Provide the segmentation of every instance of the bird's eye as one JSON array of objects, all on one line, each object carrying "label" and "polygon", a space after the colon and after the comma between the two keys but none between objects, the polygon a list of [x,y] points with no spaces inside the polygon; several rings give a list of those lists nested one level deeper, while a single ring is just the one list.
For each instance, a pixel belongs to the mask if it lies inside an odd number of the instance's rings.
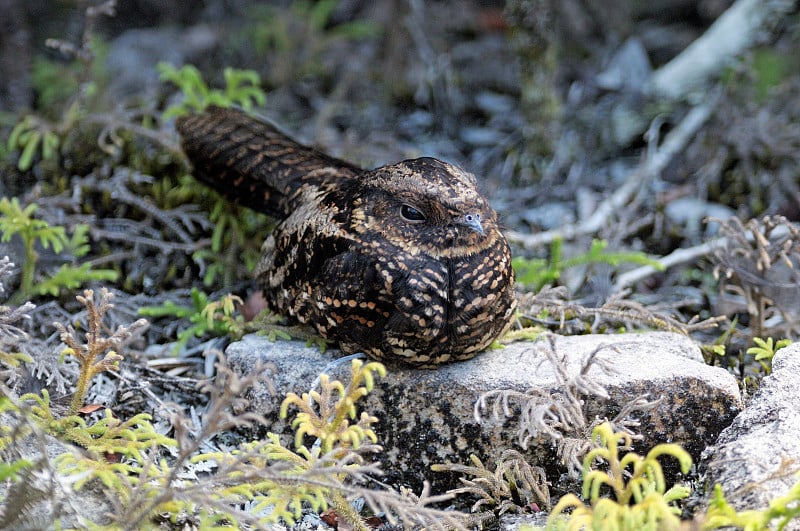
[{"label": "bird's eye", "polygon": [[412,206],[407,204],[403,204],[400,209],[400,213],[403,218],[407,221],[414,223],[420,223],[425,221],[425,216],[416,208]]}]

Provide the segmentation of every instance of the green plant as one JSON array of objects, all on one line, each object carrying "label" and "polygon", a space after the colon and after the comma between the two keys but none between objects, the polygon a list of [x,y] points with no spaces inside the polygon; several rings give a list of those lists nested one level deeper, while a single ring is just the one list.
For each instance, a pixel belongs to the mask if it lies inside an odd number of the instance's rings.
[{"label": "green plant", "polygon": [[[77,61],[65,61],[48,56],[38,55],[34,57],[31,67],[31,80],[37,95],[37,111],[45,112],[59,110],[68,107],[77,94],[86,99],[103,94],[102,90],[109,78],[109,72],[106,66],[106,58],[109,47],[107,41],[95,33],[88,42],[82,42],[81,49],[76,49],[70,45],[67,50]],[[55,40],[52,44],[64,51],[66,43]]]},{"label": "green plant", "polygon": [[32,214],[39,208],[34,202],[22,209],[17,198],[10,199],[3,197],[0,201],[0,229],[2,233],[0,241],[7,242],[17,233],[21,236],[24,246],[24,259],[22,267],[20,290],[24,293],[31,293],[33,289],[33,283],[38,254],[34,248],[37,242],[45,248],[52,247],[55,253],[61,252],[67,239],[63,227],[51,227],[47,222],[33,218]]},{"label": "green plant", "polygon": [[762,106],[769,96],[771,91],[780,85],[790,76],[794,63],[794,59],[792,55],[771,47],[763,46],[754,48],[744,60],[722,70],[721,80],[725,86],[732,90],[745,88],[753,93],[758,104]]},{"label": "green plant", "polygon": [[264,227],[269,225],[264,215],[233,205],[227,200],[217,194],[209,217],[214,226],[211,238],[211,246],[209,250],[201,250],[194,253],[193,260],[207,262],[202,280],[206,286],[213,285],[218,276],[222,276],[225,284],[231,283],[230,273],[235,270],[228,261],[233,260],[239,263],[243,261],[248,271],[252,271],[260,255],[260,246],[252,247],[251,242],[262,242],[265,238]]},{"label": "green plant", "polygon": [[756,510],[736,511],[726,500],[720,485],[715,485],[713,494],[703,524],[703,529],[710,529],[727,528],[732,526],[745,531],[758,531],[766,529],[785,529],[791,520],[800,517],[800,480],[798,480],[785,495],[776,498],[770,501],[769,505],[766,509]]},{"label": "green plant", "polygon": [[229,67],[224,69],[225,88],[222,90],[210,88],[203,79],[198,69],[192,65],[185,65],[178,69],[167,63],[161,62],[157,66],[161,80],[171,82],[179,87],[184,97],[181,103],[172,105],[164,111],[164,118],[179,116],[194,112],[201,111],[210,105],[227,107],[238,104],[245,110],[251,110],[254,104],[263,105],[266,101],[266,95],[260,87],[260,80],[258,75],[255,71],[234,69]]},{"label": "green plant", "polygon": [[68,346],[61,355],[69,355],[77,359],[79,366],[79,375],[76,389],[69,410],[69,414],[76,414],[83,404],[91,380],[95,375],[108,370],[117,369],[118,363],[124,358],[115,351],[133,335],[140,333],[148,324],[145,319],[141,319],[126,327],[121,326],[109,336],[104,335],[102,321],[109,309],[114,306],[110,302],[114,295],[105,288],[101,289],[96,303],[93,290],[85,290],[83,295],[75,297],[86,309],[88,330],[82,340],[71,324],[66,327],[60,323],[53,323],[60,334],[60,338]]},{"label": "green plant", "polygon": [[[0,462],[0,482],[11,481],[15,481],[19,480],[19,473],[25,469],[31,468],[33,464],[29,459],[20,459],[10,463]],[[7,409],[4,403],[8,399],[0,399],[0,411],[6,411]]]},{"label": "green plant", "polygon": [[[374,491],[356,486],[369,473],[379,473],[375,465],[365,463],[362,454],[377,451],[376,436],[371,427],[378,419],[356,408],[373,387],[375,377],[385,375],[385,368],[379,363],[354,360],[351,365],[350,381],[345,385],[324,375],[320,379],[320,390],[298,395],[289,392],[281,407],[281,415],[288,418],[290,409],[299,409],[293,420],[296,450],[292,450],[282,444],[277,434],[268,434],[265,440],[245,441],[232,450],[197,453],[202,444],[236,426],[244,427],[265,423],[264,419],[254,414],[231,415],[229,411],[233,402],[260,377],[260,369],[241,379],[221,363],[217,364],[218,374],[216,383],[207,382],[203,387],[212,397],[200,432],[189,432],[181,416],[174,418],[178,455],[174,461],[148,459],[142,464],[140,474],[150,479],[134,479],[136,489],[129,489],[128,504],[120,509],[118,520],[133,530],[156,515],[166,515],[173,524],[180,515],[191,515],[202,529],[223,525],[233,529],[258,528],[281,521],[291,523],[299,518],[303,509],[309,507],[318,511],[332,505],[353,529],[367,530],[358,514],[346,500],[353,495],[364,497],[373,510],[386,512],[388,517],[397,514],[404,523],[436,529],[464,529],[462,514],[425,508],[426,499],[408,500],[393,493]],[[316,438],[317,444],[308,444],[310,438]]]},{"label": "green plant", "polygon": [[521,257],[512,258],[512,264],[516,272],[516,281],[534,291],[538,291],[543,287],[558,280],[565,269],[581,265],[596,264],[605,264],[617,266],[623,263],[654,266],[657,270],[663,270],[663,265],[648,257],[645,253],[637,251],[606,252],[607,244],[606,240],[593,240],[589,250],[584,254],[564,259],[562,251],[563,243],[562,239],[555,239],[551,244],[549,259],[533,259]]},{"label": "green plant", "polygon": [[[353,360],[348,384],[322,376],[319,390],[299,395],[289,392],[281,407],[281,415],[286,418],[293,407],[299,409],[292,423],[295,431],[295,451],[282,444],[276,434],[268,434],[265,440],[248,440],[231,449],[206,450],[224,445],[212,444],[212,439],[236,427],[244,428],[267,422],[254,413],[231,414],[231,407],[254,382],[263,378],[261,368],[241,379],[220,361],[216,381],[207,381],[201,387],[212,396],[200,426],[195,426],[177,410],[172,417],[174,438],[158,434],[147,415],[141,414],[125,422],[117,421],[107,410],[106,417],[90,425],[73,415],[60,419],[53,416],[47,392],[35,397],[32,407],[0,400],[0,413],[14,411],[24,421],[33,417],[34,427],[0,426],[0,449],[14,443],[16,437],[37,432],[40,426],[59,438],[81,444],[87,452],[66,451],[53,459],[54,472],[67,479],[70,490],[80,490],[91,484],[100,487],[110,505],[111,521],[91,523],[98,529],[138,529],[166,520],[174,526],[187,517],[201,528],[253,529],[279,522],[295,522],[306,507],[320,511],[331,505],[353,529],[367,531],[358,512],[347,503],[350,496],[363,497],[375,512],[385,512],[391,522],[396,517],[410,526],[421,525],[429,529],[465,529],[466,515],[427,508],[425,504],[442,498],[416,497],[358,487],[367,474],[379,474],[376,465],[363,462],[363,453],[379,451],[372,426],[377,418],[356,408],[373,387],[376,376],[386,375],[380,363]],[[18,499],[8,500],[10,506],[20,508],[23,515],[32,508],[17,497],[43,498],[33,481],[13,491]],[[21,477],[28,463],[18,460],[0,465],[0,472],[10,478]],[[161,456],[163,448],[172,448],[170,459]],[[309,444],[315,437],[318,444]]]},{"label": "green plant", "polygon": [[358,20],[334,25],[329,28],[332,16],[340,0],[323,0],[314,2],[309,0],[293,1],[292,8],[296,16],[307,21],[310,28],[314,31],[319,32],[328,31],[330,35],[356,39],[376,35],[376,29],[372,23],[366,20]]},{"label": "green plant", "polygon": [[[122,422],[106,409],[105,417],[89,425],[79,414],[85,400],[91,380],[99,373],[115,369],[123,358],[116,352],[124,342],[144,329],[148,323],[142,319],[125,328],[121,326],[109,336],[104,333],[102,321],[111,304],[112,294],[103,288],[96,301],[92,290],[86,290],[83,296],[76,297],[86,308],[88,330],[82,340],[74,329],[55,322],[63,341],[67,346],[62,354],[75,357],[79,365],[77,387],[65,416],[54,414],[48,390],[44,388],[40,393],[26,393],[19,398],[19,404],[31,403],[28,416],[44,431],[61,440],[76,444],[93,453],[95,461],[101,455],[119,455],[141,459],[141,452],[156,444],[169,444],[168,439],[157,433],[151,424],[149,415],[141,414]],[[12,431],[5,428],[0,434],[0,449],[5,447],[12,441]],[[21,412],[20,407],[9,401],[5,403],[6,410]],[[112,470],[122,467],[129,473],[131,468],[120,465]],[[62,460],[71,460],[70,456],[62,456]]]},{"label": "green plant", "polygon": [[254,269],[261,255],[261,245],[273,227],[273,223],[267,215],[240,206],[225,199],[207,186],[198,186],[198,182],[190,175],[184,174],[176,178],[165,178],[154,182],[149,190],[159,208],[166,210],[174,209],[187,205],[200,205],[203,210],[208,212],[208,223],[211,227],[210,246],[206,245],[192,253],[192,258],[200,268],[205,286],[230,286]]},{"label": "green plant", "polygon": [[[339,515],[355,528],[366,530],[358,514],[350,505],[343,494],[345,480],[349,475],[348,469],[359,465],[360,459],[347,463],[357,456],[355,452],[363,447],[365,442],[377,443],[377,437],[371,427],[378,419],[365,412],[358,413],[356,403],[373,390],[375,375],[385,376],[385,368],[378,362],[365,363],[353,359],[350,382],[346,385],[323,374],[320,379],[320,392],[312,391],[301,396],[289,392],[280,409],[281,418],[287,418],[290,406],[298,410],[292,423],[295,433],[295,451],[282,446],[277,435],[269,434],[267,443],[252,442],[244,445],[237,451],[229,455],[223,453],[201,454],[194,461],[214,460],[223,468],[226,461],[240,459],[243,454],[249,463],[262,467],[271,461],[283,462],[290,466],[286,469],[290,476],[306,477],[306,481],[293,481],[288,476],[281,482],[265,480],[250,486],[240,484],[220,491],[223,496],[242,497],[254,503],[255,510],[272,507],[271,518],[279,518],[291,523],[300,517],[303,503],[308,503],[314,510],[321,511],[331,505],[335,507]],[[309,448],[305,443],[305,437],[313,437],[319,442]]]},{"label": "green plant", "polygon": [[[658,444],[643,457],[633,452],[620,456],[620,450],[630,447],[632,440],[630,435],[624,432],[614,432],[609,423],[603,423],[593,429],[593,439],[598,445],[586,454],[583,463],[583,498],[588,501],[588,505],[572,493],[563,496],[555,506],[548,520],[548,529],[565,529],[569,530],[592,529],[640,531],[674,529],[679,527],[681,509],[675,506],[675,502],[688,496],[689,488],[675,485],[667,491],[663,472],[658,458],[665,455],[673,457],[679,461],[682,473],[688,473],[693,461],[688,453],[676,444]],[[613,498],[601,497],[602,490],[609,490]],[[595,468],[598,461],[604,462],[606,469]],[[568,508],[573,510],[567,518],[563,517]]]},{"label": "green plant", "polygon": [[19,149],[21,152],[17,164],[18,170],[27,171],[32,167],[35,155],[40,151],[43,161],[56,161],[61,140],[59,134],[53,125],[33,115],[28,115],[16,124],[12,130],[7,141],[7,148],[11,151]]},{"label": "green plant", "polygon": [[7,242],[15,235],[19,235],[23,241],[24,253],[19,289],[11,301],[18,301],[26,297],[45,294],[58,295],[62,288],[74,289],[89,281],[106,280],[115,281],[119,275],[116,271],[103,269],[93,270],[88,263],[77,266],[66,264],[62,265],[57,272],[35,283],[35,274],[39,256],[36,247],[37,243],[46,249],[51,248],[57,254],[66,249],[70,251],[76,256],[82,256],[88,252],[88,226],[78,224],[73,230],[72,236],[68,237],[63,227],[50,225],[44,220],[35,219],[33,215],[38,208],[34,202],[22,209],[17,198],[10,199],[3,197],[0,202],[0,242]]},{"label": "green plant", "polygon": [[173,317],[179,319],[187,319],[192,325],[179,332],[177,342],[173,349],[173,353],[177,353],[184,348],[189,340],[193,337],[202,337],[207,335],[218,336],[232,335],[236,340],[241,337],[245,330],[245,324],[240,316],[234,318],[236,304],[243,304],[241,298],[235,295],[229,294],[217,301],[210,301],[208,295],[196,288],[192,288],[191,294],[192,306],[180,306],[171,301],[166,301],[161,307],[142,307],[139,311],[140,315],[151,317]]},{"label": "green plant", "polygon": [[67,465],[61,471],[67,473],[79,473],[80,463],[90,466],[92,472],[79,480],[78,489],[87,481],[93,477],[99,477],[105,484],[112,480],[104,474],[112,472],[121,472],[127,474],[135,471],[136,467],[130,463],[114,463],[102,456],[121,456],[142,461],[143,453],[154,445],[174,446],[174,442],[157,432],[151,422],[152,418],[149,414],[142,413],[123,421],[117,418],[110,409],[105,409],[103,418],[89,423],[76,411],[61,417],[54,413],[48,391],[44,389],[40,394],[31,393],[20,396],[20,402],[32,402],[30,409],[32,417],[47,433],[62,441],[73,443],[90,452],[91,456],[80,457],[71,453],[64,454],[57,459],[57,463]]},{"label": "green plant", "polygon": [[765,340],[758,338],[752,338],[756,345],[747,349],[746,353],[754,355],[755,360],[759,362],[766,375],[770,374],[772,369],[772,359],[778,350],[787,346],[793,342],[789,339],[781,339],[774,343],[773,338],[770,337]]},{"label": "green plant", "polygon": [[60,148],[66,136],[73,130],[85,111],[90,98],[99,93],[98,82],[104,78],[104,58],[107,47],[102,40],[92,34],[99,15],[113,15],[113,1],[107,1],[102,4],[87,8],[83,34],[79,45],[52,38],[46,42],[47,46],[75,59],[65,65],[37,56],[32,64],[32,81],[38,95],[38,112],[51,118],[47,120],[40,115],[28,115],[21,119],[12,130],[7,141],[8,151],[20,150],[17,166],[20,171],[27,171],[32,167],[36,154],[41,153],[42,160],[53,163],[57,162]]}]

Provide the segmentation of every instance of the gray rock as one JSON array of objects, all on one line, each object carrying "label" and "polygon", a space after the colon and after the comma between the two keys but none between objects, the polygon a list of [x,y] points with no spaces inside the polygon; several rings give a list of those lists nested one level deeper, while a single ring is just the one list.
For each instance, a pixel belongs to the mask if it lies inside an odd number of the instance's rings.
[{"label": "gray rock", "polygon": [[[474,408],[478,396],[490,390],[511,389],[523,392],[531,388],[554,389],[558,379],[545,357],[548,341],[514,343],[503,349],[487,351],[471,360],[442,366],[432,371],[392,367],[367,398],[364,408],[380,419],[375,431],[384,450],[381,455],[386,482],[419,488],[423,479],[430,479],[435,493],[458,485],[455,475],[430,472],[430,465],[444,462],[467,463],[470,454],[475,454],[485,463],[492,463],[505,448],[517,447],[517,417],[475,421]],[[663,441],[682,444],[696,459],[740,411],[741,401],[735,379],[725,370],[704,365],[699,347],[686,336],[668,333],[649,333],[616,335],[556,336],[555,352],[565,358],[568,374],[577,375],[585,358],[601,346],[585,379],[606,388],[608,397],[586,396],[586,418],[614,417],[626,403],[643,394],[662,400],[655,408],[639,413],[640,446],[645,449]],[[274,432],[288,434],[285,423],[276,418],[279,405],[286,392],[306,392],[321,371],[345,382],[349,374],[349,363],[329,367],[338,352],[332,349],[323,354],[296,341],[273,342],[253,334],[227,347],[227,360],[237,373],[251,373],[258,362],[271,364],[274,393],[266,386],[250,391],[250,408],[266,415]],[[549,478],[564,473],[549,440],[530,441],[527,450],[532,462],[546,468]]]},{"label": "gray rock", "polygon": [[652,70],[646,50],[641,41],[635,37],[630,37],[619,49],[612,58],[605,70],[601,72],[595,77],[595,81],[599,87],[608,90],[620,90],[641,91],[652,73]]},{"label": "gray rock", "polygon": [[575,222],[575,215],[572,207],[565,203],[560,203],[553,201],[540,206],[526,209],[522,214],[524,221],[543,230],[550,230],[554,228],[567,225]]},{"label": "gray rock", "polygon": [[727,219],[736,215],[735,211],[724,205],[704,201],[694,197],[684,197],[669,201],[665,208],[665,214],[671,222],[685,226],[689,236],[694,238],[711,237],[717,234],[719,230],[719,223],[715,221],[709,221],[703,231],[703,222],[705,218]]},{"label": "gray rock", "polygon": [[106,61],[112,80],[108,91],[116,98],[122,98],[137,94],[153,95],[160,84],[157,63],[164,61],[177,68],[212,49],[217,44],[218,36],[211,27],[199,25],[184,29],[168,27],[164,28],[151,28],[129,29],[114,39],[110,46]]},{"label": "gray rock", "polygon": [[[766,508],[771,500],[786,494],[790,488],[800,480],[797,474],[800,469],[800,343],[795,343],[777,352],[773,360],[773,373],[763,380],[758,390],[746,407],[720,435],[716,445],[705,454],[701,469],[706,469],[709,488],[719,483],[722,487],[727,501],[739,511]],[[800,520],[796,519],[783,529],[800,531]]]}]

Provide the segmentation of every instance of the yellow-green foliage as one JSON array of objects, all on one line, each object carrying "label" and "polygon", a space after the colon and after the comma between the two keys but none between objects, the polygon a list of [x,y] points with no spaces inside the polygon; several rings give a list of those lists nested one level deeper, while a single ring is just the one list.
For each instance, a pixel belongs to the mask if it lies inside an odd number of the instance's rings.
[{"label": "yellow-green foliage", "polygon": [[161,62],[157,66],[162,81],[172,82],[180,88],[184,96],[183,102],[169,107],[164,113],[164,117],[170,117],[179,116],[194,111],[201,111],[210,105],[226,106],[239,105],[245,110],[249,110],[256,104],[263,105],[266,101],[266,95],[260,86],[260,78],[254,70],[241,70],[228,67],[224,69],[225,88],[222,90],[210,88],[203,79],[198,69],[192,65],[185,65],[178,69],[167,63]]},{"label": "yellow-green foliage", "polygon": [[168,316],[180,319],[188,319],[192,325],[178,333],[178,340],[172,352],[177,353],[181,351],[192,337],[202,337],[207,335],[218,336],[232,336],[233,340],[241,338],[246,329],[246,324],[240,316],[234,317],[236,303],[243,304],[242,299],[236,295],[228,294],[216,301],[210,301],[208,295],[193,287],[191,292],[192,306],[180,306],[170,301],[166,301],[162,306],[154,307],[143,307],[139,309],[140,315],[151,317],[161,317]]},{"label": "yellow-green foliage", "polygon": [[51,161],[56,159],[61,140],[59,135],[50,124],[30,114],[20,121],[12,130],[7,142],[7,148],[11,151],[20,149],[20,155],[17,164],[18,170],[25,171],[30,170],[37,152],[41,151],[42,160]]},{"label": "yellow-green foliage", "polygon": [[[32,83],[36,93],[36,106],[38,112],[53,113],[70,106],[74,101],[76,94],[83,99],[87,99],[104,96],[107,92],[104,90],[110,77],[106,64],[106,59],[109,45],[101,35],[93,32],[91,39],[81,42],[80,54],[72,53],[74,60],[64,62],[63,57],[53,58],[52,54],[34,56],[31,66]],[[51,114],[52,119],[57,116]]]},{"label": "yellow-green foliage", "polygon": [[[299,518],[305,503],[318,512],[333,504],[342,516],[360,525],[359,517],[352,510],[341,492],[350,469],[359,465],[359,461],[351,451],[358,448],[365,438],[376,441],[375,433],[368,427],[378,419],[365,413],[357,414],[356,402],[373,388],[375,374],[385,375],[384,366],[374,362],[365,364],[359,360],[353,360],[350,384],[346,387],[339,381],[330,381],[324,374],[321,378],[321,392],[304,393],[302,399],[292,392],[288,394],[281,408],[282,415],[286,416],[290,405],[298,406],[300,410],[292,424],[295,428],[297,448],[292,450],[282,445],[277,435],[269,434],[266,441],[252,441],[241,444],[239,448],[231,452],[204,453],[191,458],[193,463],[212,462],[216,468],[216,475],[223,479],[215,490],[206,494],[218,503],[215,510],[204,515],[203,519],[218,520],[224,516],[228,522],[237,521],[233,513],[226,514],[222,507],[248,503],[253,514],[264,514],[257,519],[260,526],[281,520],[292,522]],[[156,510],[174,512],[178,509],[205,512],[205,509],[185,505],[176,498]],[[308,448],[303,443],[303,434],[320,438],[321,444]],[[268,467],[277,463],[286,463],[277,470]],[[306,400],[312,396],[317,406],[312,406]]]},{"label": "yellow-green foliage", "polygon": [[[248,269],[252,269],[260,255],[260,246],[254,246],[252,242],[262,242],[266,236],[267,218],[248,209],[239,208],[212,192],[209,217],[213,228],[210,250],[202,249],[195,252],[192,257],[204,270],[203,281],[206,286],[216,285],[218,276],[222,276],[224,285],[229,285],[235,280],[231,275],[237,270],[236,266],[244,262]],[[166,109],[163,114],[164,119],[201,111],[210,105],[227,107],[238,105],[247,111],[266,102],[266,94],[261,87],[259,75],[255,71],[224,68],[225,88],[221,89],[210,88],[194,65],[185,65],[178,69],[167,63],[161,63],[157,66],[161,79],[177,85],[183,94],[183,101]],[[188,202],[197,203],[207,198],[210,192],[196,185],[196,181],[188,176],[181,176],[177,185],[167,180],[153,190],[161,199],[163,205]]]},{"label": "yellow-green foliage", "polygon": [[791,344],[791,339],[781,339],[776,342],[770,337],[765,340],[757,337],[752,340],[757,345],[747,349],[746,353],[754,355],[755,360],[761,364],[762,368],[766,374],[770,374],[772,369],[772,359],[778,350]]},{"label": "yellow-green foliage", "polygon": [[[377,437],[371,427],[378,419],[364,411],[359,415],[355,406],[356,402],[367,395],[373,389],[375,373],[385,377],[386,371],[383,365],[377,362],[364,363],[356,358],[352,362],[351,379],[347,387],[337,380],[331,381],[324,373],[320,378],[320,392],[311,391],[300,396],[290,392],[282,404],[280,412],[282,417],[286,418],[290,405],[300,410],[292,423],[295,433],[296,454],[278,446],[272,446],[273,457],[291,462],[307,473],[319,468],[341,467],[353,450],[358,450],[367,438],[373,443],[377,442]],[[323,499],[334,506],[341,517],[357,529],[365,529],[358,515],[346,500],[338,486],[346,476],[345,471],[327,473],[324,477],[333,483],[320,493]],[[320,443],[309,449],[302,444],[305,436],[315,437]]]},{"label": "yellow-green foliage", "polygon": [[[262,524],[282,520],[292,522],[299,518],[304,504],[310,505],[314,510],[321,511],[333,504],[341,516],[360,529],[360,519],[347,502],[342,492],[345,486],[344,480],[361,464],[356,451],[366,438],[375,443],[377,437],[369,426],[378,420],[364,412],[358,414],[356,403],[373,389],[375,375],[385,376],[385,368],[378,362],[364,363],[360,360],[352,360],[351,380],[347,386],[336,380],[331,381],[325,374],[321,376],[320,392],[311,391],[300,396],[290,392],[281,407],[281,416],[286,417],[291,406],[300,409],[292,423],[295,430],[295,451],[283,446],[276,434],[269,434],[266,441],[254,441],[243,443],[236,451],[206,453],[193,457],[192,463],[207,462],[215,463],[219,474],[236,468],[239,480],[221,486],[211,496],[229,504],[250,503],[255,513],[270,508],[267,515],[258,520]],[[278,473],[265,473],[268,467],[278,462],[288,464]],[[319,443],[310,448],[304,445],[305,436],[316,437]],[[246,473],[250,468],[254,471],[251,476]]]},{"label": "yellow-green foliage", "polygon": [[562,250],[563,244],[562,239],[555,239],[551,244],[549,260],[518,257],[511,259],[515,270],[517,282],[524,285],[534,291],[538,291],[544,286],[558,280],[565,269],[581,265],[596,264],[605,264],[616,266],[625,263],[644,265],[649,265],[661,271],[664,266],[657,261],[648,257],[645,253],[637,251],[626,251],[610,252],[606,250],[608,243],[604,240],[593,240],[590,248],[586,253],[570,258],[564,258]]},{"label": "yellow-green foliage", "polygon": [[[30,356],[24,353],[14,352],[6,352],[0,349],[0,365],[4,365],[7,367],[14,368],[18,367],[23,363],[29,363],[33,360]],[[0,310],[4,307],[0,306]]]},{"label": "yellow-green foliage", "polygon": [[19,290],[11,299],[15,301],[34,295],[58,295],[62,288],[75,289],[87,281],[98,280],[106,280],[115,281],[119,275],[116,271],[103,269],[92,270],[89,263],[78,266],[64,264],[54,273],[36,282],[36,267],[39,257],[36,247],[37,243],[46,249],[51,247],[55,254],[67,250],[77,257],[88,253],[88,225],[78,225],[72,229],[72,236],[67,236],[65,229],[59,226],[52,226],[45,221],[32,217],[39,207],[34,203],[29,204],[23,208],[16,197],[10,199],[3,197],[0,201],[0,242],[7,242],[15,235],[19,235],[23,242],[25,255],[23,259]]},{"label": "yellow-green foliage", "polygon": [[784,529],[791,520],[800,517],[800,479],[793,486],[788,493],[771,500],[768,507],[762,510],[749,510],[738,512],[727,502],[720,485],[715,485],[714,492],[703,523],[703,529],[717,529],[723,527],[733,527],[747,531],[758,531],[766,529]]},{"label": "yellow-green foliage", "polygon": [[203,272],[203,283],[207,286],[229,286],[239,278],[243,270],[252,271],[261,255],[261,244],[266,238],[274,224],[266,215],[235,204],[225,199],[208,187],[198,186],[197,180],[187,173],[176,178],[165,178],[154,182],[149,190],[159,208],[167,210],[189,204],[194,205],[202,205],[203,210],[208,211],[212,228],[210,248],[205,247],[194,252],[192,256]]},{"label": "yellow-green foliage", "polygon": [[281,407],[280,413],[283,418],[287,417],[289,406],[294,406],[300,410],[292,424],[296,431],[295,444],[299,450],[305,450],[302,443],[305,436],[316,437],[320,442],[319,455],[328,454],[336,448],[340,450],[358,449],[366,438],[374,443],[378,440],[370,426],[378,420],[363,411],[355,424],[351,423],[357,416],[355,404],[359,399],[367,395],[374,388],[374,373],[385,377],[386,370],[380,363],[370,362],[366,364],[357,359],[352,361],[352,376],[347,388],[339,381],[330,381],[328,375],[321,375],[321,392],[311,391],[300,396],[293,393],[288,394]]},{"label": "yellow-green foliage", "polygon": [[[633,452],[620,456],[620,450],[631,445],[631,436],[624,432],[614,432],[608,423],[604,423],[593,429],[593,437],[599,444],[585,456],[583,466],[583,498],[588,501],[588,505],[571,493],[561,498],[554,508],[548,522],[548,529],[565,529],[570,531],[584,529],[623,530],[638,531],[676,529],[680,526],[680,509],[674,505],[675,501],[686,497],[690,493],[686,487],[674,486],[667,491],[661,465],[657,459],[665,454],[678,460],[684,473],[688,473],[692,460],[688,453],[676,444],[659,444],[648,452],[647,456],[643,457]],[[601,497],[601,489],[609,490],[612,497]],[[599,469],[595,466],[598,461],[605,463],[604,469]],[[573,510],[567,518],[563,516],[569,508]]]},{"label": "yellow-green foliage", "polygon": [[[231,264],[226,262],[226,258],[240,262],[244,261],[249,271],[253,269],[257,260],[260,256],[260,243],[265,239],[266,233],[263,229],[270,224],[264,215],[234,205],[224,198],[217,196],[210,213],[209,218],[214,227],[212,233],[210,250],[201,250],[194,253],[193,258],[198,262],[202,261],[207,263],[203,281],[206,286],[214,285],[217,276],[222,276],[225,283],[230,284],[233,279],[229,278],[229,272],[236,270]],[[252,246],[253,241],[259,242],[258,246]]]},{"label": "yellow-green foliage", "polygon": [[10,199],[3,197],[0,201],[0,241],[5,242],[9,241],[15,234],[19,234],[24,244],[25,254],[21,279],[21,292],[30,294],[33,285],[35,266],[39,256],[34,247],[37,243],[46,249],[50,247],[57,253],[61,252],[67,239],[64,228],[59,226],[53,227],[43,220],[32,218],[39,206],[32,202],[23,209],[16,197]]},{"label": "yellow-green foliage", "polygon": [[[19,402],[30,405],[30,418],[47,433],[63,441],[77,444],[92,453],[91,460],[103,455],[118,455],[142,460],[141,452],[155,444],[170,445],[170,441],[156,432],[151,424],[149,415],[141,414],[124,421],[115,418],[109,409],[103,418],[89,425],[78,413],[84,402],[91,379],[99,373],[116,368],[123,357],[114,351],[126,339],[146,326],[146,321],[141,320],[127,327],[121,327],[110,335],[104,333],[102,321],[106,313],[112,306],[110,302],[112,295],[104,287],[96,301],[92,290],[86,290],[83,296],[75,297],[86,307],[88,331],[83,342],[72,327],[67,328],[60,324],[56,324],[67,347],[63,354],[75,357],[79,365],[78,384],[66,416],[60,417],[52,411],[48,390],[43,388],[41,394],[29,393],[21,396]],[[5,429],[1,433],[0,449],[10,444],[11,433]],[[9,401],[7,405],[10,411],[21,412],[20,408]]]},{"label": "yellow-green foliage", "polygon": [[[243,442],[236,449],[197,453],[201,444],[235,425],[250,425],[264,420],[255,415],[233,416],[229,414],[230,405],[256,378],[240,379],[219,363],[220,376],[216,386],[206,386],[213,396],[201,432],[187,432],[185,419],[175,417],[175,438],[157,433],[148,414],[139,414],[126,421],[117,420],[108,409],[103,418],[90,424],[78,415],[57,416],[52,410],[48,392],[25,395],[18,400],[0,399],[0,412],[27,419],[31,423],[13,427],[0,426],[0,450],[7,448],[20,438],[35,432],[37,426],[62,441],[79,444],[81,451],[66,451],[54,459],[55,472],[68,480],[73,490],[80,490],[97,480],[115,508],[115,523],[96,526],[100,529],[113,529],[121,522],[134,527],[151,524],[154,518],[167,518],[174,523],[187,516],[193,518],[202,530],[223,527],[230,529],[260,528],[279,521],[294,522],[306,506],[320,511],[331,505],[356,529],[365,529],[356,511],[347,503],[348,481],[375,469],[364,464],[358,449],[375,450],[364,443],[378,439],[370,426],[378,419],[365,413],[359,413],[355,404],[373,388],[375,375],[385,375],[385,368],[380,363],[354,360],[348,385],[322,376],[320,390],[298,395],[290,392],[280,409],[285,417],[294,406],[300,410],[292,423],[297,433],[295,450],[285,447],[274,433],[264,439]],[[12,481],[21,477],[21,471],[34,466],[27,459],[0,463],[0,478]],[[159,447],[174,448],[171,458],[160,457]],[[108,300],[102,299],[90,312],[98,316]],[[305,436],[318,438],[319,443],[307,447],[304,443]]]},{"label": "yellow-green foliage", "polygon": [[[94,23],[87,21],[84,34],[79,46],[57,40],[49,40],[46,44],[75,59],[65,63],[38,56],[33,59],[31,73],[32,81],[37,94],[37,112],[21,118],[13,128],[6,143],[9,152],[18,151],[17,168],[22,171],[30,170],[38,153],[42,161],[55,164],[59,161],[59,151],[78,122],[86,114],[87,108],[97,95],[105,94],[101,87],[107,79],[104,57],[107,47],[99,36],[89,34]],[[91,19],[100,14],[100,10],[96,10]]]},{"label": "yellow-green foliage", "polygon": [[[81,416],[74,414],[58,418],[51,409],[49,392],[44,388],[40,395],[31,393],[20,396],[20,402],[33,402],[30,408],[32,416],[46,432],[60,440],[77,444],[91,453],[92,457],[79,461],[89,463],[94,460],[107,461],[100,456],[118,455],[142,461],[142,453],[154,445],[175,446],[174,441],[156,432],[151,423],[151,416],[147,414],[139,414],[125,421],[116,418],[110,410],[106,408],[104,417],[89,424]],[[77,466],[78,461],[63,454],[60,459],[65,463],[73,463],[66,468]]]}]

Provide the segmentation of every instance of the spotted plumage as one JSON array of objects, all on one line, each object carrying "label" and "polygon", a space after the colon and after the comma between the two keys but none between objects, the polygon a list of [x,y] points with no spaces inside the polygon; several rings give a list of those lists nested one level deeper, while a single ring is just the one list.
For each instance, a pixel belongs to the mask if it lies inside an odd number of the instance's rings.
[{"label": "spotted plumage", "polygon": [[363,352],[376,359],[424,367],[471,358],[487,346],[507,328],[515,307],[510,250],[498,227],[497,215],[478,191],[473,175],[435,158],[419,158],[367,171],[295,142],[270,125],[236,110],[212,107],[203,113],[178,119],[183,148],[194,166],[194,175],[233,200],[279,219],[279,224],[264,243],[256,276],[271,309],[313,326],[324,337],[335,340],[344,352]]}]

